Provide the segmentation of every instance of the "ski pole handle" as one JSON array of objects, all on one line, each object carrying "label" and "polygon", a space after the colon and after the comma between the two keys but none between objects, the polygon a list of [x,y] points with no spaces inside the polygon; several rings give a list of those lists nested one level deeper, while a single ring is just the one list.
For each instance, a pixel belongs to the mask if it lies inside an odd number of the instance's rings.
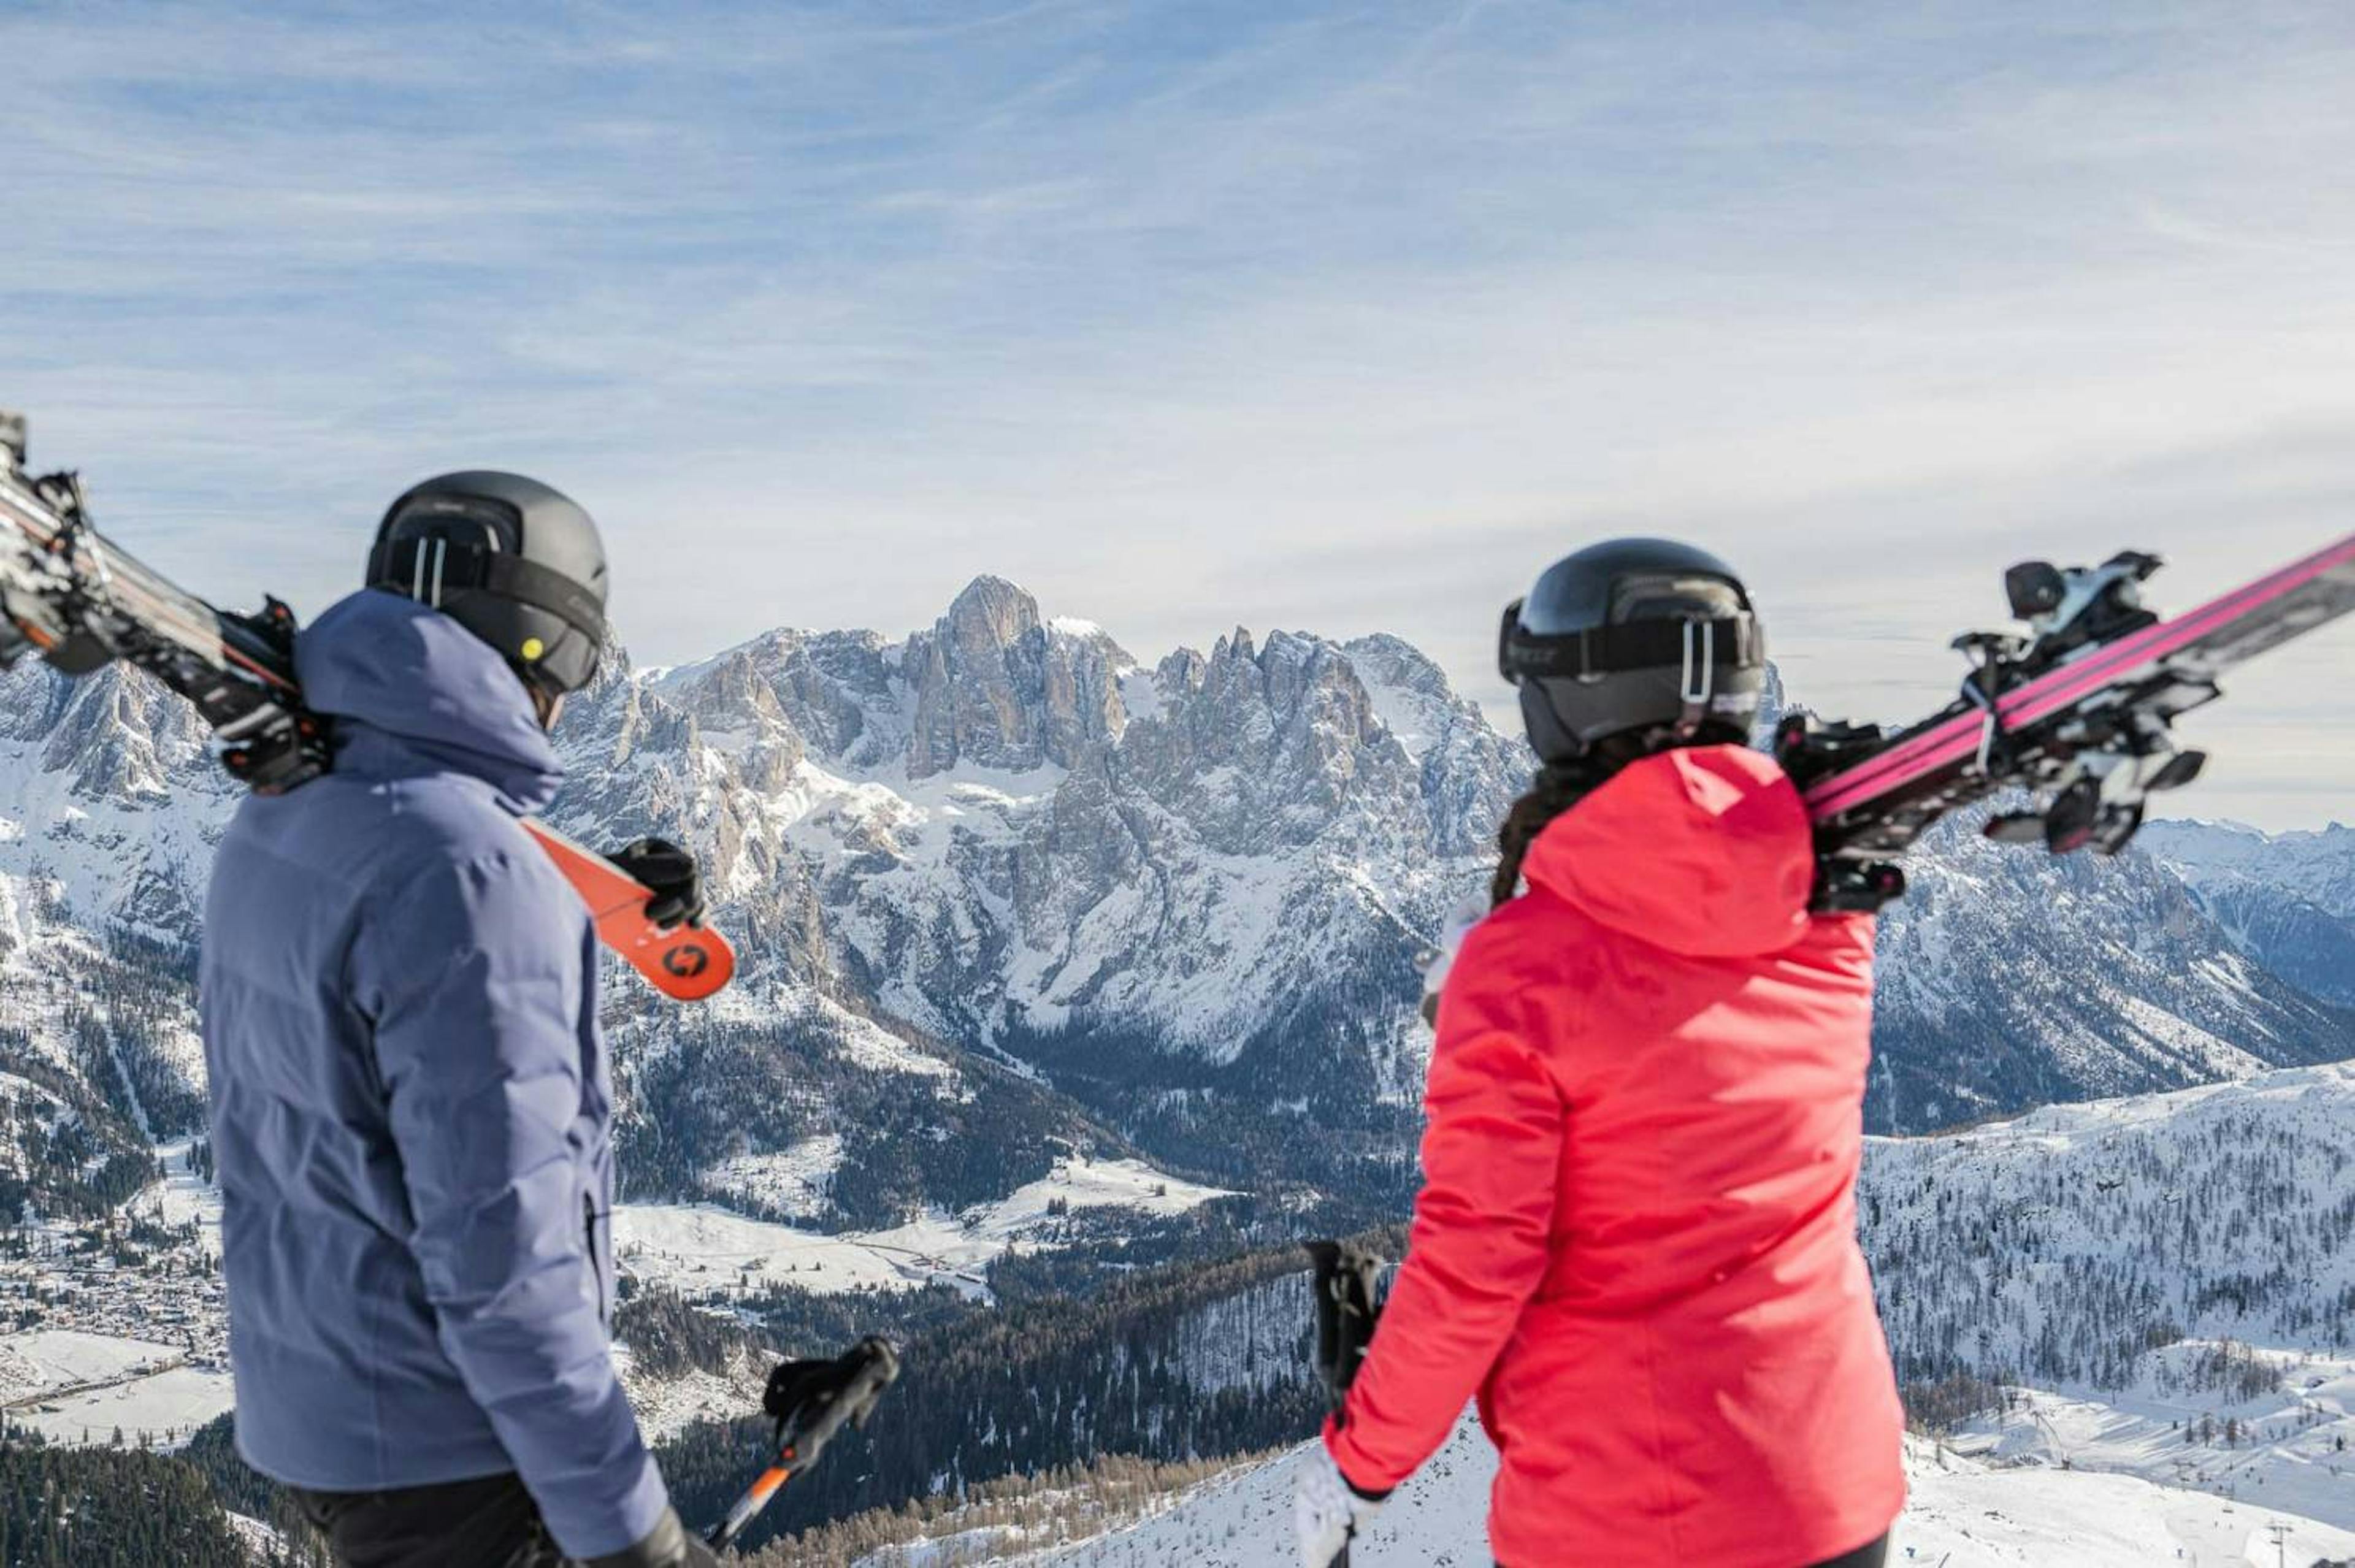
[{"label": "ski pole handle", "polygon": [[782,1365],[772,1374],[763,1409],[778,1422],[774,1458],[719,1522],[705,1532],[705,1542],[716,1550],[725,1548],[742,1533],[794,1475],[815,1461],[845,1426],[863,1428],[883,1393],[896,1381],[901,1369],[896,1349],[887,1341],[872,1335],[833,1360],[792,1361]]}]

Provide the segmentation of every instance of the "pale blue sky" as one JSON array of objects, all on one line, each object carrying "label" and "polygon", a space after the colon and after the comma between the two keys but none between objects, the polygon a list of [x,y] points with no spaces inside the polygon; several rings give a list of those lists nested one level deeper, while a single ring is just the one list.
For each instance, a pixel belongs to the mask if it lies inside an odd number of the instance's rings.
[{"label": "pale blue sky", "polygon": [[[592,506],[618,555],[617,621],[640,656],[677,661],[775,624],[914,626],[978,571],[1000,571],[1150,656],[1241,623],[1410,636],[1485,700],[1496,609],[1556,553],[1613,531],[1678,532],[1715,546],[1750,571],[1802,695],[1859,716],[1910,717],[1950,688],[1949,634],[1999,613],[1998,570],[2020,555],[2154,548],[2175,560],[2158,597],[2179,605],[2355,524],[2355,10],[2303,5],[1666,6],[1509,0],[1382,5],[1066,3],[499,6],[146,5],[16,0],[0,16],[7,234],[0,246],[0,400],[32,411],[38,454],[85,468],[114,533],[200,590],[239,602],[271,585],[314,611],[349,582],[382,502],[423,473],[487,464],[539,473]],[[2355,816],[2355,628],[2281,653],[2194,727],[2222,755],[2183,809],[2290,827]]]}]

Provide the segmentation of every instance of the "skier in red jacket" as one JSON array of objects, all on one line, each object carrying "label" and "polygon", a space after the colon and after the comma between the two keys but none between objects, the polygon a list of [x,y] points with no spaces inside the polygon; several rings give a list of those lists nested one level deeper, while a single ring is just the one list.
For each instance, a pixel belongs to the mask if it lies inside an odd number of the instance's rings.
[{"label": "skier in red jacket", "polygon": [[1902,1504],[1902,1412],[1856,1230],[1855,1188],[1870,1043],[1871,919],[1810,915],[1811,831],[1797,791],[1772,760],[1745,746],[1764,677],[1764,641],[1739,579],[1714,556],[1666,541],[1622,539],[1566,557],[1507,613],[1500,655],[1543,768],[1504,825],[1492,912],[1468,933],[1440,996],[1412,1239],[1364,1367],[1300,1477],[1297,1514],[1305,1564],[1327,1568],[1386,1496],[1442,1444],[1471,1396],[1502,1457],[1489,1516],[1492,1548],[1505,1568],[1593,1564],[1622,1568],[1873,1568]]}]

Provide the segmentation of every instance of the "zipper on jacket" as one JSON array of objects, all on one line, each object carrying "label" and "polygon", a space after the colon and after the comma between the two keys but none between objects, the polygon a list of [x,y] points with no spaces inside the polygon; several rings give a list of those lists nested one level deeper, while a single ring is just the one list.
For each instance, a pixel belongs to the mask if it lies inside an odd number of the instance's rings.
[{"label": "zipper on jacket", "polygon": [[597,1217],[593,1195],[583,1193],[584,1230],[584,1247],[595,1290],[598,1317],[601,1325],[608,1322],[606,1295],[595,1234]]}]

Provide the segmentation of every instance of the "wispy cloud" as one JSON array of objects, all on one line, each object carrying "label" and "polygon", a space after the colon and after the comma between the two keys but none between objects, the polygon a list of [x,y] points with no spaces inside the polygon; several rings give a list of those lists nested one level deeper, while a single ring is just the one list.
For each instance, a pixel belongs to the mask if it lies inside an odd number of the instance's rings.
[{"label": "wispy cloud", "polygon": [[[2350,525],[2343,453],[2355,435],[2355,17],[2337,5],[2072,9],[2021,4],[1676,9],[1516,0],[1446,5],[1089,1],[975,5],[860,5],[374,8],[25,4],[0,17],[10,229],[0,259],[1,396],[31,406],[44,447],[91,470],[118,530],[217,593],[275,585],[315,607],[345,583],[376,506],[420,472],[476,462],[537,469],[591,500],[615,535],[624,629],[645,652],[674,659],[773,623],[917,624],[973,571],[1003,571],[1146,651],[1245,621],[1412,635],[1482,695],[1494,609],[1554,553],[1606,529],[1697,534],[1753,571],[1792,668],[1826,706],[1897,715],[1936,698],[1948,633],[1995,610],[1995,571],[2015,556],[2151,546],[2175,556],[2173,603]],[[2207,724],[2238,726],[2201,809],[2298,823],[2328,815],[2355,729],[2344,636],[2281,654]]]}]

